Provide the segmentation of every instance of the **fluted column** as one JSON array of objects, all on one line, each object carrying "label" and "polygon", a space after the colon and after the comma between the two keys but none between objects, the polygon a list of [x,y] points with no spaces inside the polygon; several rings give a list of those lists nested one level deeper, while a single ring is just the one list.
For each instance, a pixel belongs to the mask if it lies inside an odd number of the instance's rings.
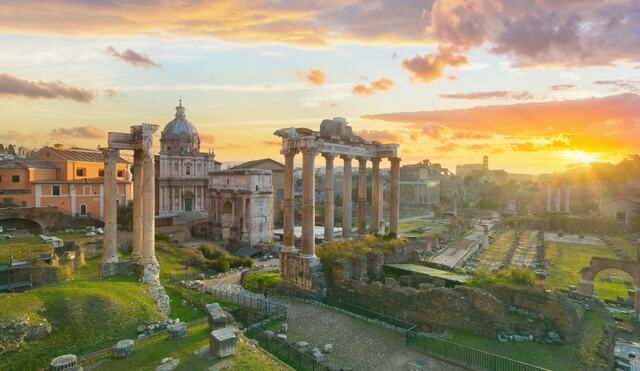
[{"label": "fluted column", "polygon": [[358,215],[357,230],[359,235],[364,235],[367,233],[366,224],[366,207],[367,195],[366,172],[367,158],[362,157],[358,157],[358,163],[359,167],[358,172]]},{"label": "fluted column", "polygon": [[314,161],[317,153],[311,149],[305,149],[303,152],[303,186],[302,221],[302,245],[301,251],[304,257],[315,257],[315,180]]},{"label": "fluted column", "polygon": [[335,209],[334,200],[334,166],[333,162],[335,157],[333,154],[324,153],[323,156],[326,160],[325,177],[325,182],[324,189],[325,187],[324,200],[324,242],[334,241],[334,207]]},{"label": "fluted column", "polygon": [[155,172],[153,154],[151,148],[143,150],[143,185],[142,232],[142,243],[143,265],[157,265],[158,263],[155,254],[155,218],[154,177]]},{"label": "fluted column", "polygon": [[142,150],[134,150],[134,164],[133,168],[134,186],[133,222],[132,260],[140,262],[142,255],[142,245],[143,241],[142,234],[143,193],[143,154]]},{"label": "fluted column", "polygon": [[380,169],[379,165],[381,160],[380,158],[371,158],[372,166],[372,219],[371,232],[374,234],[378,234],[381,232],[382,210],[382,201]]},{"label": "fluted column", "polygon": [[283,243],[282,250],[285,252],[291,252],[295,251],[295,237],[294,233],[295,219],[294,188],[294,168],[295,152],[284,152],[285,159],[284,180],[284,195],[283,206],[284,210],[283,221]]},{"label": "fluted column", "polygon": [[352,234],[352,191],[352,157],[348,156],[340,156],[343,160],[343,210],[342,233],[344,239],[350,238]]},{"label": "fluted column", "polygon": [[104,175],[103,179],[104,183],[104,209],[103,250],[102,263],[106,264],[118,262],[117,247],[117,195],[116,164],[119,153],[118,149],[105,148],[101,148],[104,158]]},{"label": "fluted column", "polygon": [[245,244],[249,243],[249,227],[248,229],[249,223],[248,209],[247,196],[242,195],[242,200],[242,230],[241,241]]},{"label": "fluted column", "polygon": [[400,158],[390,158],[391,165],[390,178],[390,228],[392,233],[398,234],[399,228],[400,203],[399,200],[399,170]]}]

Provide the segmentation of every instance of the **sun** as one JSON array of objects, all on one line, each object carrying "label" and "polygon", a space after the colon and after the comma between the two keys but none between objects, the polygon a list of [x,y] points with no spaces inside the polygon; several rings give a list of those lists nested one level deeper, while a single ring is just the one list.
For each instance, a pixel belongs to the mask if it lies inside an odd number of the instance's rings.
[{"label": "sun", "polygon": [[571,151],[563,151],[563,155],[568,159],[575,162],[580,163],[587,165],[592,163],[598,160],[598,153],[592,153],[579,150],[573,150]]}]

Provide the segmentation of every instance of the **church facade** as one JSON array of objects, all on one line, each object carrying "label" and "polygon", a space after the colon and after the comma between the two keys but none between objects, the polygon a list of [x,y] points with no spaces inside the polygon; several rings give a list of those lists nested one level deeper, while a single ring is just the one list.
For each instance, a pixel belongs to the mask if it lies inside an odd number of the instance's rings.
[{"label": "church facade", "polygon": [[207,202],[208,174],[212,171],[219,170],[221,164],[215,160],[214,152],[200,152],[200,139],[196,127],[186,119],[185,109],[180,102],[176,109],[175,118],[167,124],[162,131],[160,141],[160,151],[156,158],[156,214],[160,216],[175,215],[183,213],[206,213],[208,208]]}]

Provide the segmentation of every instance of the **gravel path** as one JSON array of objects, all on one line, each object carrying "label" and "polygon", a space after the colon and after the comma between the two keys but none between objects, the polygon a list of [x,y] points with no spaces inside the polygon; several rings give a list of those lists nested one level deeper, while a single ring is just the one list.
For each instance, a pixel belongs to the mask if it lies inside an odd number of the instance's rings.
[{"label": "gravel path", "polygon": [[422,370],[455,371],[464,369],[430,357],[422,353],[414,351],[406,347],[404,337],[397,333],[330,309],[314,305],[278,297],[277,300],[287,305],[288,337],[296,341],[307,341],[311,348],[316,347],[322,348],[326,344],[334,344],[334,352],[325,355],[326,359],[330,364],[342,367],[349,367],[355,370]]}]

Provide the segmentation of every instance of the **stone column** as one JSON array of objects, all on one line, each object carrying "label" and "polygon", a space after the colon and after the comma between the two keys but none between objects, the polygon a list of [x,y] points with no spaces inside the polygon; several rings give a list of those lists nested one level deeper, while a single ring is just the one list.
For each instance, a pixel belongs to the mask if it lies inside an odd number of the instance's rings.
[{"label": "stone column", "polygon": [[115,274],[113,264],[118,262],[117,247],[117,195],[116,164],[119,153],[118,149],[104,148],[101,149],[104,159],[104,209],[103,252],[102,260],[103,268],[102,273],[103,277]]},{"label": "stone column", "polygon": [[244,245],[250,244],[249,240],[249,236],[248,219],[249,218],[248,209],[247,196],[243,195],[241,199],[242,201],[242,231],[241,240]]},{"label": "stone column", "polygon": [[551,187],[549,186],[547,186],[547,201],[546,208],[547,212],[549,212],[551,211],[552,199],[552,194]]},{"label": "stone column", "polygon": [[362,157],[358,157],[358,163],[359,167],[358,172],[358,215],[357,230],[359,235],[364,235],[367,233],[366,224],[366,207],[367,195],[366,170],[367,158]]},{"label": "stone column", "polygon": [[159,266],[155,254],[155,199],[154,195],[155,187],[155,172],[153,152],[153,133],[157,130],[157,126],[148,124],[143,124],[142,130],[143,144],[143,203],[142,220],[143,224],[142,231],[142,238],[143,282],[157,282],[159,279]]},{"label": "stone column", "polygon": [[381,232],[382,210],[381,189],[382,191],[380,172],[380,167],[379,167],[381,159],[379,158],[372,158],[372,224],[370,229],[373,234],[378,234]]},{"label": "stone column", "polygon": [[134,194],[133,217],[133,236],[132,259],[137,262],[140,262],[142,255],[142,243],[143,245],[142,230],[143,194],[143,154],[142,150],[134,150],[134,164],[133,168],[134,184]]},{"label": "stone column", "polygon": [[399,217],[400,213],[399,190],[399,170],[400,158],[390,158],[391,165],[390,178],[390,227],[391,231],[397,235],[399,230]]},{"label": "stone column", "polygon": [[283,241],[282,252],[291,252],[295,251],[295,236],[294,234],[295,218],[294,187],[294,166],[295,152],[284,153],[285,159],[284,182],[284,193],[283,206],[284,210],[283,219]]},{"label": "stone column", "polygon": [[333,234],[334,226],[334,175],[333,177],[334,167],[333,163],[335,156],[332,154],[326,153],[321,156],[325,157],[326,162],[325,177],[324,209],[324,241],[329,242],[334,240],[334,232]]},{"label": "stone column", "polygon": [[566,213],[570,213],[571,194],[571,190],[570,186],[566,186],[568,187],[565,187],[565,211]]},{"label": "stone column", "polygon": [[556,207],[555,211],[557,212],[561,212],[561,187],[558,183],[556,190]]},{"label": "stone column", "polygon": [[343,167],[343,209],[342,234],[345,239],[351,238],[352,232],[351,223],[352,225],[352,157],[348,156],[341,156],[344,162]]},{"label": "stone column", "polygon": [[315,257],[315,180],[314,161],[317,153],[312,149],[305,149],[303,152],[303,172],[302,217],[302,245],[301,252],[304,257],[310,258]]}]

